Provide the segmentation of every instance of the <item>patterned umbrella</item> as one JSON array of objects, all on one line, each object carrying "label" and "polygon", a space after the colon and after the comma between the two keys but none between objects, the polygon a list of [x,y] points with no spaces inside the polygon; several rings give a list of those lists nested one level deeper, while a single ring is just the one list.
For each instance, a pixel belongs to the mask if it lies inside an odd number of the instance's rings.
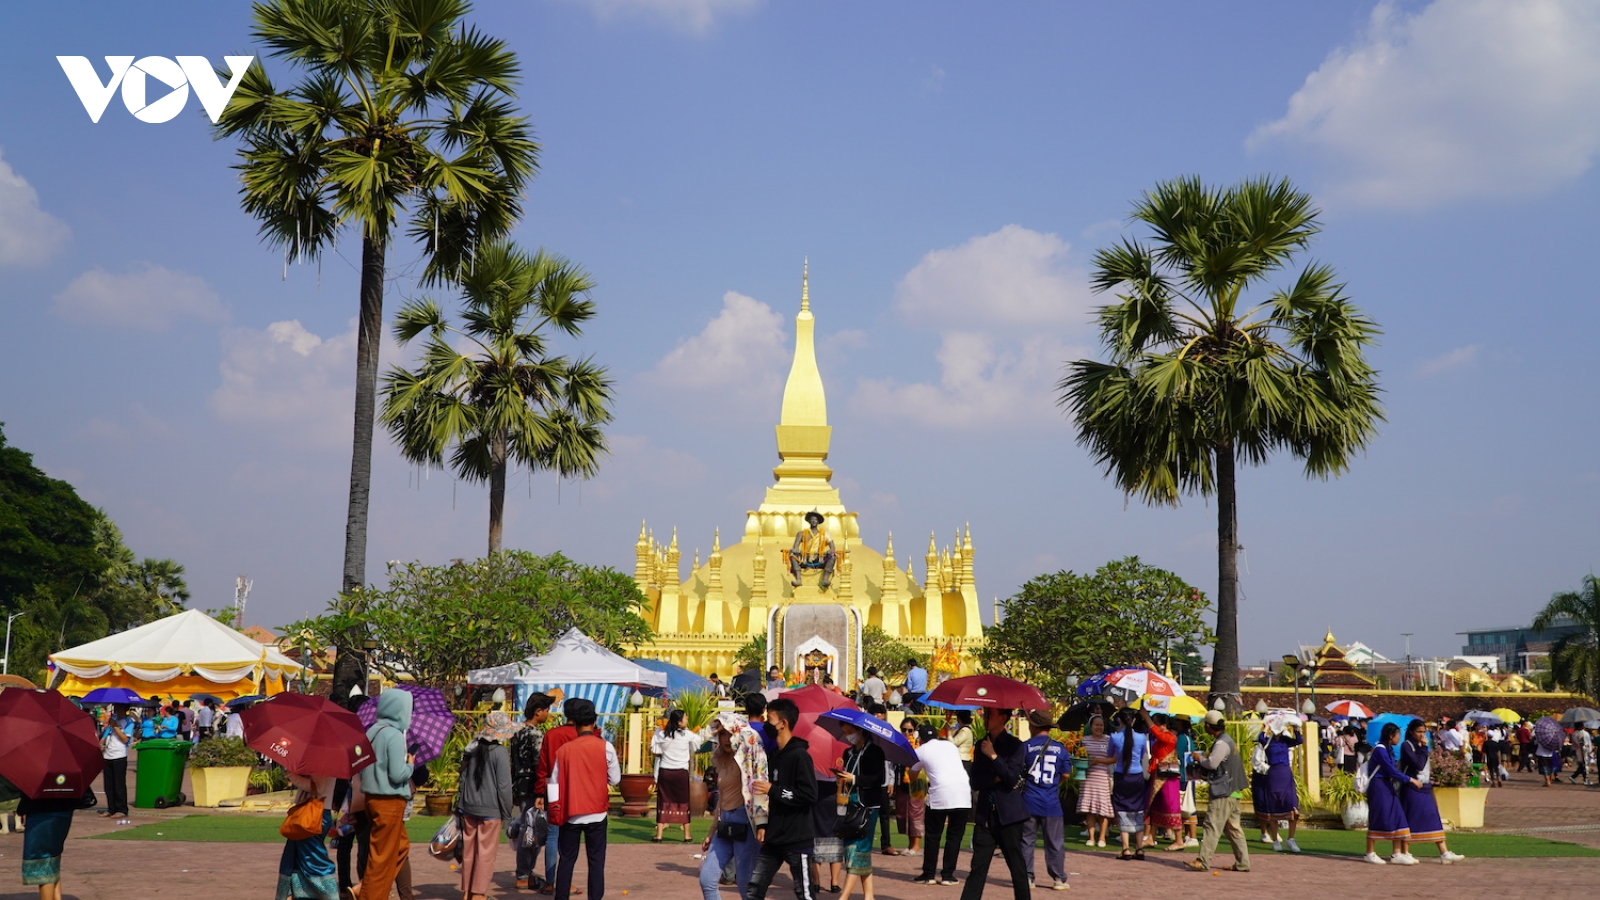
[{"label": "patterned umbrella", "polygon": [[1332,714],[1355,718],[1369,719],[1374,717],[1374,712],[1368,707],[1358,701],[1350,700],[1340,700],[1327,704],[1325,709]]},{"label": "patterned umbrella", "polygon": [[1081,698],[1088,698],[1102,695],[1106,687],[1106,678],[1113,673],[1133,670],[1127,667],[1111,667],[1103,670],[1095,675],[1081,681],[1076,690],[1076,695]]},{"label": "patterned umbrella", "polygon": [[1559,752],[1566,740],[1566,733],[1560,721],[1552,716],[1546,716],[1536,721],[1533,727],[1535,743],[1541,748],[1553,752]]},{"label": "patterned umbrella", "polygon": [[[406,732],[406,741],[419,765],[440,756],[451,731],[455,725],[455,717],[441,691],[434,688],[405,684],[392,687],[412,694],[413,702],[411,723]],[[377,721],[376,698],[371,698],[359,707],[358,712],[362,725],[369,730]]]},{"label": "patterned umbrella", "polygon": [[1149,669],[1140,668],[1119,670],[1106,675],[1105,684],[1108,690],[1114,689],[1128,696],[1130,700],[1135,697],[1151,694],[1170,696],[1185,696],[1185,692],[1181,685],[1175,680]]}]

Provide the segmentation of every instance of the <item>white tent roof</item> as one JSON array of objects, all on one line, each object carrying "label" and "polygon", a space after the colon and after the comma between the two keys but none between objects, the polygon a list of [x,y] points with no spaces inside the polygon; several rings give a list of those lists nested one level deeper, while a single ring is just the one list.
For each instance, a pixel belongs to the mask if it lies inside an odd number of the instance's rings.
[{"label": "white tent roof", "polygon": [[615,684],[642,687],[666,687],[666,674],[643,667],[612,652],[574,628],[562,635],[549,653],[519,662],[492,668],[470,671],[468,682],[475,685],[512,684]]},{"label": "white tent roof", "polygon": [[258,664],[279,674],[300,666],[275,647],[260,643],[197,610],[187,610],[149,624],[50,655],[56,666],[82,678],[100,678],[115,667],[146,681],[165,681],[191,672],[218,683],[247,678]]}]

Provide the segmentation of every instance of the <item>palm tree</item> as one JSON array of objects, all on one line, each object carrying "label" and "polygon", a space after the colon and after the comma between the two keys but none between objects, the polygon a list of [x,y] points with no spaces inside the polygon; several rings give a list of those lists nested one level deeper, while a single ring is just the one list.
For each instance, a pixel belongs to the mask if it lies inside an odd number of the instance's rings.
[{"label": "palm tree", "polygon": [[601,426],[611,421],[612,382],[606,370],[588,358],[574,360],[550,355],[549,330],[576,337],[595,311],[594,302],[584,296],[594,285],[589,276],[573,263],[541,250],[531,256],[504,242],[483,246],[471,270],[459,276],[464,309],[460,328],[450,325],[439,306],[429,299],[409,304],[398,314],[394,332],[403,344],[426,333],[427,341],[417,370],[393,368],[385,378],[382,420],[409,461],[443,467],[445,451],[453,445],[448,464],[464,480],[490,483],[489,553],[501,550],[506,474],[513,463],[535,471],[553,470],[563,477],[593,475],[606,448]]},{"label": "palm tree", "polygon": [[[1092,284],[1097,293],[1117,289],[1116,300],[1096,313],[1109,361],[1079,360],[1068,364],[1057,397],[1078,425],[1078,439],[1123,491],[1152,504],[1177,505],[1183,494],[1216,495],[1218,502],[1218,560],[1217,621],[1211,690],[1222,695],[1238,694],[1236,465],[1265,463],[1273,451],[1286,450],[1304,462],[1307,476],[1325,478],[1343,473],[1383,420],[1375,372],[1362,355],[1380,331],[1348,301],[1331,267],[1307,263],[1288,287],[1267,288],[1263,282],[1286,267],[1320,229],[1311,199],[1286,180],[1258,178],[1217,190],[1190,176],[1159,184],[1136,204],[1130,219],[1147,224],[1151,235],[1097,251]],[[1266,295],[1248,302],[1244,296],[1251,288]]]},{"label": "palm tree", "polygon": [[1584,578],[1579,592],[1557,592],[1531,623],[1531,630],[1544,631],[1556,626],[1559,619],[1570,618],[1583,630],[1557,638],[1550,646],[1551,675],[1556,684],[1568,689],[1580,691],[1591,698],[1600,699],[1600,582],[1593,573]]},{"label": "palm tree", "polygon": [[191,597],[184,577],[185,567],[171,559],[144,558],[131,573],[132,584],[148,607],[151,620],[182,612]]},{"label": "palm tree", "polygon": [[[424,283],[441,283],[467,266],[479,243],[504,235],[520,215],[523,190],[536,169],[538,149],[528,122],[510,106],[519,66],[507,46],[464,23],[470,5],[463,0],[272,0],[254,5],[252,36],[304,74],[300,83],[279,90],[259,65],[251,66],[217,126],[219,136],[239,138],[242,206],[259,221],[263,239],[300,261],[317,259],[347,226],[360,232],[361,251],[353,445],[341,592],[364,588],[372,448],[387,251],[400,221],[425,250]],[[336,664],[334,698],[341,700],[360,674],[356,653],[344,652]]]}]

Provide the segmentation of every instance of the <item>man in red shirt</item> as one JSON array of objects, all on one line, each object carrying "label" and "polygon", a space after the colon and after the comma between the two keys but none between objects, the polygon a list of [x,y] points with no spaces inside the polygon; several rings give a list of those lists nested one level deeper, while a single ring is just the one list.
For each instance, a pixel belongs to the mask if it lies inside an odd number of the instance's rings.
[{"label": "man in red shirt", "polygon": [[[545,808],[550,774],[554,766],[556,751],[577,736],[577,729],[571,722],[571,709],[580,701],[576,698],[563,704],[568,723],[551,729],[545,734],[535,772],[534,796],[536,807]],[[559,829],[552,817],[549,821],[545,851],[545,882],[538,892],[548,895],[554,895],[558,861]]]},{"label": "man in red shirt", "polygon": [[590,900],[602,900],[604,892],[610,786],[620,783],[621,773],[614,746],[595,731],[596,713],[592,702],[579,697],[565,702],[567,719],[575,727],[576,736],[567,741],[557,750],[549,781],[547,797],[550,821],[560,827],[559,858],[555,889],[556,900],[569,900],[580,839],[585,846],[587,859],[587,887]]}]

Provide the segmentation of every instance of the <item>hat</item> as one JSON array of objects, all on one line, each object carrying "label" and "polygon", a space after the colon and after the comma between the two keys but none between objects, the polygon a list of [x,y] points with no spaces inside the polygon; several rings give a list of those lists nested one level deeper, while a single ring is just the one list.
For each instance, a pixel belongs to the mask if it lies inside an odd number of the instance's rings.
[{"label": "hat", "polygon": [[484,726],[478,733],[480,739],[503,743],[509,740],[515,733],[518,726],[502,711],[493,711],[486,718]]},{"label": "hat", "polygon": [[811,525],[821,525],[824,521],[824,516],[815,509],[806,513],[804,517],[805,521]]},{"label": "hat", "polygon": [[1224,723],[1226,718],[1222,711],[1212,710],[1206,713],[1204,719],[1205,725],[1212,726]]},{"label": "hat", "polygon": [[1050,730],[1054,725],[1055,720],[1048,711],[1040,710],[1034,710],[1028,714],[1028,722],[1031,728],[1037,732]]}]

